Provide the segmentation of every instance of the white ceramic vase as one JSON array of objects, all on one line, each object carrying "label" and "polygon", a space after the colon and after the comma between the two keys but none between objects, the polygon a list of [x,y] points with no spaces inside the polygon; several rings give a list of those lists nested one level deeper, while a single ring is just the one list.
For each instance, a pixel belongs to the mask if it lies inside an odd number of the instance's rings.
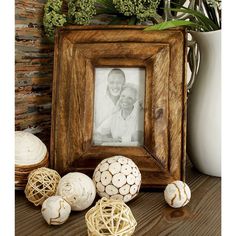
[{"label": "white ceramic vase", "polygon": [[200,51],[200,64],[198,73],[188,98],[188,107],[187,150],[189,157],[197,169],[201,172],[208,175],[221,177],[221,30],[208,32],[192,32],[192,35],[198,44]]}]

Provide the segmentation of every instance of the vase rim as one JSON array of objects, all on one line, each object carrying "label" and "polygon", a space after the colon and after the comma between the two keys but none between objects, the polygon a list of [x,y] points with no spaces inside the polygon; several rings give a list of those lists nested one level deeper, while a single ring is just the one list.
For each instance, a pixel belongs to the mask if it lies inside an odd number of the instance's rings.
[{"label": "vase rim", "polygon": [[217,30],[205,32],[191,30],[189,30],[189,33],[193,33],[206,34],[212,34],[221,32],[221,29]]}]

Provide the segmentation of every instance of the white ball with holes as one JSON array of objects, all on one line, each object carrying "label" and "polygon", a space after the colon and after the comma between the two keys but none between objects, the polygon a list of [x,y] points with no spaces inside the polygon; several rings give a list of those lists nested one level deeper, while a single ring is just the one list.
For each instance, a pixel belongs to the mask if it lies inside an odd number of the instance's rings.
[{"label": "white ball with holes", "polygon": [[119,199],[127,202],[136,197],[139,191],[141,184],[141,174],[136,164],[130,159],[126,157],[122,156],[114,156],[103,160],[96,168],[93,175],[93,180],[96,187],[97,192],[99,196],[114,199]]},{"label": "white ball with holes", "polygon": [[94,200],[96,195],[96,191],[95,186],[91,178],[84,174],[79,172],[71,172],[64,176],[63,176],[59,182],[57,190],[57,195],[61,196],[70,204],[73,211],[81,211],[87,208],[92,204]]},{"label": "white ball with holes", "polygon": [[165,187],[164,196],[165,200],[171,207],[175,208],[179,208],[185,206],[190,201],[191,195],[191,191],[188,185],[185,183],[181,181],[175,181],[167,185],[166,189]]}]

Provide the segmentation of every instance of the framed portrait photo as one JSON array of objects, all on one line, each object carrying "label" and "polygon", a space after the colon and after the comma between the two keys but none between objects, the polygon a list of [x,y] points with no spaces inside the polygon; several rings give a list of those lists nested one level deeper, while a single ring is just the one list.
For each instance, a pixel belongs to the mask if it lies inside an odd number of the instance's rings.
[{"label": "framed portrait photo", "polygon": [[107,67],[105,68],[95,68],[95,85],[94,98],[93,131],[93,145],[112,146],[142,146],[144,142],[144,102],[145,80],[145,68],[113,68]]},{"label": "framed portrait photo", "polygon": [[68,26],[58,29],[55,39],[53,89],[51,143],[51,166],[63,174],[72,171],[82,172],[92,176],[94,170],[99,163],[105,158],[117,155],[122,155],[132,159],[140,169],[142,176],[142,188],[160,188],[175,180],[184,180],[185,176],[186,141],[186,97],[187,92],[186,85],[186,32],[182,29],[148,32],[144,31],[144,26]]}]

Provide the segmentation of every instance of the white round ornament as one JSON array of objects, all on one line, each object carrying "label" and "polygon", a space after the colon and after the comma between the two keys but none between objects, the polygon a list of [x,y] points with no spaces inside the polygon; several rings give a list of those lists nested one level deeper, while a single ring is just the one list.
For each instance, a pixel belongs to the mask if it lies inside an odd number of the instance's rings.
[{"label": "white round ornament", "polygon": [[52,196],[48,198],[43,202],[41,212],[44,218],[49,225],[60,225],[64,223],[69,217],[71,210],[71,206],[60,196]]},{"label": "white round ornament", "polygon": [[15,188],[18,189],[24,189],[27,183],[27,180],[29,173],[35,169],[42,167],[48,167],[49,162],[48,153],[46,146],[38,137],[31,133],[24,131],[15,131]]},{"label": "white round ornament", "polygon": [[47,153],[47,149],[45,144],[36,136],[28,132],[22,131],[15,131],[15,164],[18,165],[31,165],[39,163],[44,159]]},{"label": "white round ornament", "polygon": [[95,198],[96,194],[96,189],[93,182],[90,177],[82,173],[76,172],[71,172],[64,176],[63,176],[59,182],[57,190],[57,195],[59,195],[63,197],[71,206],[72,210],[77,211],[81,211],[89,207],[93,202]]},{"label": "white round ornament", "polygon": [[185,183],[181,181],[175,181],[167,185],[166,189],[165,187],[164,196],[165,200],[171,207],[175,208],[179,208],[185,206],[190,200],[191,196],[191,192],[189,186]]},{"label": "white round ornament", "polygon": [[114,157],[107,158],[101,161],[101,162],[96,168],[93,175],[93,180],[95,184],[98,195],[102,197],[107,197],[107,198],[123,200],[125,202],[127,202],[134,198],[138,194],[141,184],[141,174],[136,164],[130,159],[126,157],[122,156],[112,156]]}]

